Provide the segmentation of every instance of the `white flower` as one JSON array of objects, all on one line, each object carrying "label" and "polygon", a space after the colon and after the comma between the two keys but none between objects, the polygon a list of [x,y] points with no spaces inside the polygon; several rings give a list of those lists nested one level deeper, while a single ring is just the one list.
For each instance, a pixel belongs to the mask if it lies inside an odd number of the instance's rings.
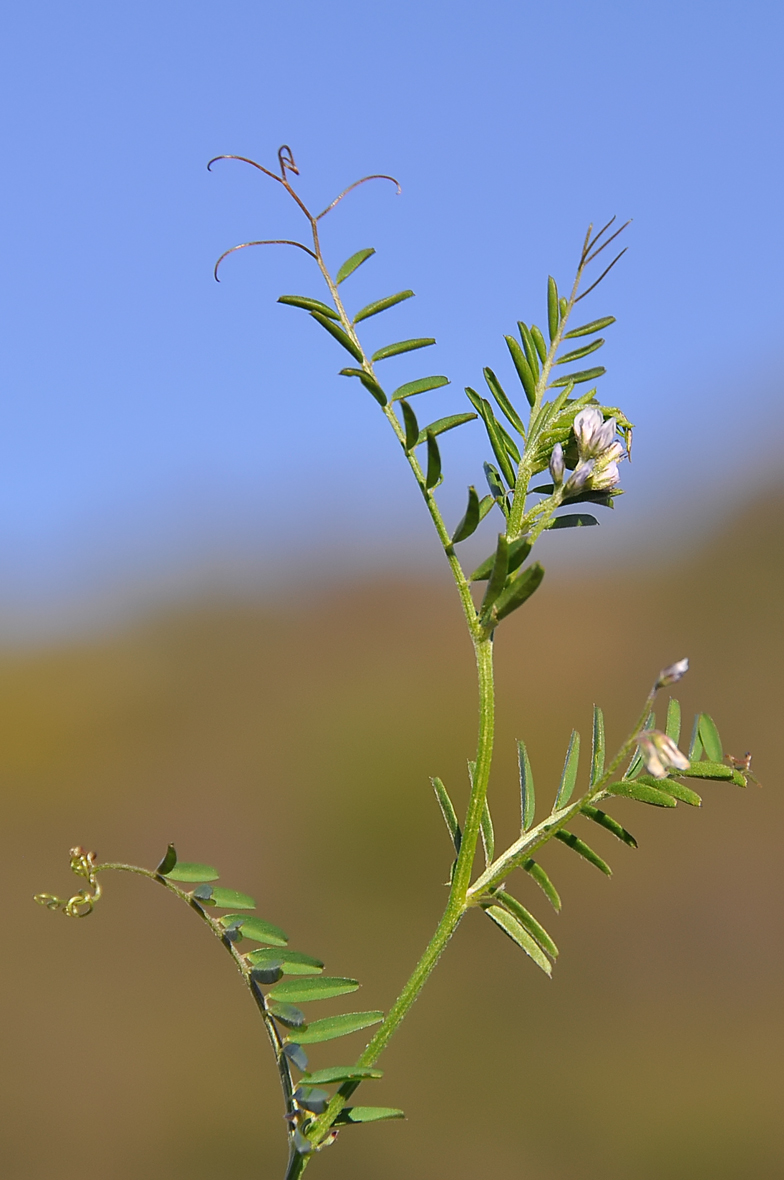
[{"label": "white flower", "polygon": [[679,749],[675,742],[664,733],[653,728],[642,732],[637,742],[647,770],[654,778],[665,778],[671,769],[686,770],[690,768],[690,761]]},{"label": "white flower", "polygon": [[577,441],[579,454],[581,459],[597,458],[612,445],[616,433],[616,422],[614,418],[610,418],[605,423],[601,410],[596,407],[586,407],[576,415],[573,428]]},{"label": "white flower", "polygon": [[664,687],[677,682],[685,675],[689,668],[689,658],[685,658],[667,667],[660,672],[656,685],[656,689]]}]

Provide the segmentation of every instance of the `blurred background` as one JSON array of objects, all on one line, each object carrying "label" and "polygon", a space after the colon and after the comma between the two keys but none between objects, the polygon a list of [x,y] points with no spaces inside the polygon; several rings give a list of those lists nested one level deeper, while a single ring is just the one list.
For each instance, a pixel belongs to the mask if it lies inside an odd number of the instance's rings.
[{"label": "blurred background", "polygon": [[[546,584],[499,636],[499,758],[490,791],[500,839],[515,833],[515,737],[527,739],[540,794],[555,786],[572,724],[588,737],[593,700],[606,708],[610,740],[620,741],[659,667],[688,654],[693,670],[679,688],[686,713],[709,709],[734,755],[750,749],[763,789],[707,785],[704,809],[661,813],[623,800],[614,810],[642,844],[634,853],[597,829],[588,838],[616,869],[612,883],[559,846],[543,858],[565,901],[557,918],[526,879],[516,892],[550,928],[563,953],[550,982],[486,921],[467,921],[383,1062],[385,1077],[365,1099],[406,1108],[407,1122],[349,1129],[313,1167],[327,1178],[468,1177],[766,1179],[782,1175],[782,879],[774,740],[781,705],[782,439],[780,53],[784,16],[770,3],[537,5],[504,1],[315,5],[140,3],[125,7],[32,2],[5,13],[3,55],[5,405],[0,475],[0,765],[6,850],[0,1144],[5,1176],[202,1179],[280,1176],[285,1152],[275,1076],[263,1036],[236,978],[198,924],[142,881],[106,877],[106,897],[88,922],[67,922],[32,905],[34,891],[68,891],[67,848],[79,841],[106,858],[155,865],[172,838],[184,859],[208,860],[332,972],[361,979],[358,1008],[388,1007],[428,937],[444,901],[450,853],[427,777],[438,773],[462,801],[476,723],[471,649],[417,493],[372,401],[339,376],[340,352],[305,316],[274,301],[284,292],[323,296],[307,257],[280,247],[244,251],[226,261],[220,286],[210,276],[216,256],[236,242],[303,232],[276,185],[236,161],[203,167],[214,154],[236,152],[273,166],[280,142],[292,145],[305,199],[320,209],[357,176],[389,171],[403,186],[365,185],[322,224],[331,264],[368,245],[379,252],[344,287],[351,308],[410,285],[419,296],[366,325],[369,344],[433,334],[439,348],[386,362],[394,384],[439,371],[454,384],[428,396],[432,418],[456,409],[487,363],[514,387],[502,337],[521,318],[543,322],[546,274],[569,283],[587,222],[632,217],[628,253],[585,310],[619,317],[604,346],[603,400],[621,406],[638,427],[623,498],[598,528],[544,539]],[[474,424],[445,438],[444,513],[456,523],[486,451]],[[316,1065],[354,1058],[360,1035],[311,1053]],[[475,554],[491,547],[489,521]]]}]

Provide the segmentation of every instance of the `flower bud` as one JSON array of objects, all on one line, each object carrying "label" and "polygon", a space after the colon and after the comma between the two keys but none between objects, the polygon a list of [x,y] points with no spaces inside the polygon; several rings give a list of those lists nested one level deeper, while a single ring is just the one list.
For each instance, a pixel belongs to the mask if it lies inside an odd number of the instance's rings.
[{"label": "flower bud", "polygon": [[549,470],[555,486],[562,485],[565,469],[562,443],[557,443],[554,448],[550,458]]},{"label": "flower bud", "polygon": [[689,668],[689,658],[685,658],[663,669],[660,673],[655,686],[657,690],[661,688],[677,682],[685,675]]},{"label": "flower bud", "polygon": [[655,778],[665,778],[671,769],[686,770],[690,768],[690,761],[679,749],[675,743],[664,733],[654,729],[641,732],[638,743],[647,771]]}]

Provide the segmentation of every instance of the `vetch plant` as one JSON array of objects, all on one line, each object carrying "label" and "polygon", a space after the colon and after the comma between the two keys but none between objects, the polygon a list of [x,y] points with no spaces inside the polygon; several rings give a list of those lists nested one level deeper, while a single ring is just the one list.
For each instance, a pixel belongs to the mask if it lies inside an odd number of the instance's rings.
[{"label": "vetch plant", "polygon": [[[243,156],[216,157],[243,160],[283,187],[308,221],[310,242],[268,239],[236,245],[217,261],[248,246],[286,244],[307,252],[321,272],[329,302],[309,295],[282,295],[279,301],[307,313],[349,356],[351,363],[339,371],[377,402],[416,481],[452,575],[476,657],[479,715],[475,752],[468,766],[470,793],[465,815],[459,818],[446,786],[438,776],[431,780],[452,846],[448,898],[436,930],[390,1011],[347,1012],[308,1020],[307,1002],[349,995],[359,987],[355,979],[325,974],[322,960],[289,947],[285,932],[257,914],[254,898],[216,884],[218,872],[210,865],[180,861],[172,844],[155,870],[98,860],[79,846],[71,851],[71,868],[86,884],[68,900],[40,893],[35,900],[70,917],[87,916],[101,896],[99,874],[112,869],[148,878],[184,902],[207,926],[233,960],[265,1026],[281,1082],[289,1147],[286,1180],[294,1180],[347,1125],[401,1118],[402,1110],[354,1103],[357,1088],[381,1076],[378,1060],[419,994],[466,912],[478,908],[549,977],[559,951],[526,896],[533,882],[556,911],[562,906],[557,889],[537,857],[549,841],[558,840],[608,877],[612,871],[585,839],[594,823],[633,849],[637,841],[607,810],[618,796],[661,808],[701,804],[694,780],[713,780],[746,786],[751,763],[726,757],[715,724],[706,713],[696,716],[687,754],[680,748],[681,712],[677,700],[670,699],[657,729],[657,695],[687,673],[686,658],[662,669],[624,743],[612,755],[606,750],[603,713],[594,707],[590,755],[581,762],[581,736],[574,729],[550,806],[538,819],[532,769],[524,740],[518,741],[520,834],[507,848],[497,852],[488,797],[494,742],[493,652],[497,629],[540,588],[545,570],[530,555],[544,531],[596,525],[596,517],[582,509],[611,508],[620,493],[620,465],[631,449],[632,425],[621,409],[602,404],[595,384],[605,372],[602,366],[577,367],[605,344],[600,334],[615,322],[612,315],[575,323],[577,305],[596,289],[624,252],[593,266],[626,226],[587,230],[569,294],[561,295],[552,276],[547,281],[545,329],[520,321],[517,334],[504,337],[520,384],[508,393],[490,367],[483,369],[486,392],[466,387],[469,408],[420,425],[422,396],[449,383],[444,375],[427,375],[390,389],[385,361],[436,344],[429,336],[397,341],[368,354],[360,335],[363,322],[414,296],[410,289],[383,297],[350,314],[344,301],[345,282],[375,251],[360,248],[332,274],[323,255],[319,231],[322,219],[359,184],[389,176],[366,177],[350,186],[319,214],[312,214],[291,184],[298,171],[287,145],[278,153],[278,174]],[[488,492],[469,486],[464,517],[449,527],[435,497],[443,478],[439,436],[479,419],[490,451],[482,466]],[[376,1030],[354,1064],[311,1067],[312,1047],[370,1027]],[[459,548],[491,515],[499,528],[490,554],[469,574],[460,560]],[[481,841],[483,862],[477,873],[474,866]]]}]

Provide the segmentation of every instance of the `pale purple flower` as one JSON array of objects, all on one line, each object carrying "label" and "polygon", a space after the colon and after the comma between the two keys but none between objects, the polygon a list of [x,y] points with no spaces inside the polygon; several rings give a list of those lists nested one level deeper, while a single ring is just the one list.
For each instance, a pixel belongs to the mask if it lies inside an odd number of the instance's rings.
[{"label": "pale purple flower", "polygon": [[656,685],[656,689],[664,687],[677,682],[685,675],[689,668],[689,658],[685,658],[667,667],[660,672]]},{"label": "pale purple flower", "polygon": [[637,744],[641,753],[648,773],[656,778],[665,778],[671,769],[680,770],[688,770],[690,766],[690,761],[679,749],[675,742],[664,733],[654,729],[642,731]]},{"label": "pale purple flower", "polygon": [[557,443],[554,448],[550,459],[549,468],[551,476],[555,485],[560,485],[563,481],[565,466],[563,452],[563,448],[561,443]]},{"label": "pale purple flower", "polygon": [[564,487],[563,498],[566,499],[580,492],[592,478],[595,465],[593,459],[579,464],[575,471],[571,474]]},{"label": "pale purple flower", "polygon": [[577,441],[579,454],[581,459],[597,458],[612,445],[616,432],[616,422],[614,418],[610,418],[605,423],[601,410],[596,407],[589,406],[580,411],[576,416],[574,422],[574,431]]}]

